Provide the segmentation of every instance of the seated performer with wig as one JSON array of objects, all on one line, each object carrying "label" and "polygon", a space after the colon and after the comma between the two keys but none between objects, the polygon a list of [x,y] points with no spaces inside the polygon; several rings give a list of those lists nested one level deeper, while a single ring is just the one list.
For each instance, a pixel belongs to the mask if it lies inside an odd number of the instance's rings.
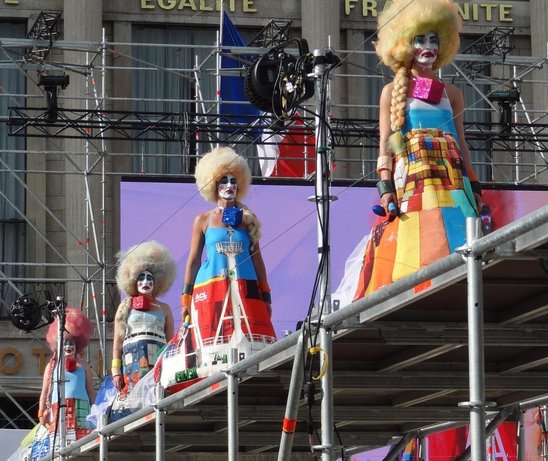
[{"label": "seated performer with wig", "polygon": [[394,0],[388,3],[378,19],[378,38],[376,52],[383,63],[392,68],[395,74],[394,80],[383,88],[380,100],[380,149],[377,166],[377,171],[380,177],[377,187],[386,216],[378,219],[369,237],[363,240],[347,261],[344,278],[333,297],[340,299],[341,305],[345,305],[420,269],[449,254],[465,243],[466,218],[477,216],[481,201],[481,189],[473,170],[464,134],[463,122],[464,102],[462,92],[455,86],[441,81],[433,72],[450,63],[458,50],[461,21],[456,4],[450,0]]}]

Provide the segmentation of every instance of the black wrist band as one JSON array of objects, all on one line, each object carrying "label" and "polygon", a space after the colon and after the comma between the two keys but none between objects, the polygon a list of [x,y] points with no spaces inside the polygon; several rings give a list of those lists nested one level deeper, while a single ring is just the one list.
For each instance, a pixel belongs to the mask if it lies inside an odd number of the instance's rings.
[{"label": "black wrist band", "polygon": [[271,302],[271,293],[269,292],[264,292],[266,293],[262,293],[262,297],[264,302],[270,304]]},{"label": "black wrist band", "polygon": [[482,194],[482,190],[480,182],[476,181],[470,181],[472,192],[481,196]]},{"label": "black wrist band", "polygon": [[182,294],[192,294],[193,292],[194,285],[186,283],[183,287]]},{"label": "black wrist band", "polygon": [[394,193],[395,191],[394,187],[391,180],[382,180],[377,182],[376,186],[380,197],[387,193]]}]

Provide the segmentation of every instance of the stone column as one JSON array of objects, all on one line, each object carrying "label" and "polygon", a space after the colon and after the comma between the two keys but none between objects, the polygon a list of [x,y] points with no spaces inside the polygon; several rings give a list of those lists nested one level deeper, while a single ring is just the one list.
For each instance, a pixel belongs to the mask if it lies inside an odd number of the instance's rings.
[{"label": "stone column", "polygon": [[340,46],[340,13],[341,3],[330,0],[301,0],[302,37],[308,41],[310,49],[328,48],[329,44],[333,48],[338,49]]},{"label": "stone column", "polygon": [[[331,48],[335,50],[339,50],[341,45],[340,32],[340,10],[341,6],[340,2],[335,2],[331,0],[301,0],[302,38],[306,39],[311,52],[317,49],[324,49]],[[330,114],[335,117],[341,117],[341,112],[336,106],[341,102],[340,89],[332,78],[330,95],[331,97],[331,107]],[[314,104],[313,99],[309,103]],[[319,97],[316,94],[314,98]]]},{"label": "stone column", "polygon": [[[66,244],[66,255],[69,263],[75,265],[68,268],[66,274],[68,280],[80,279],[80,274],[86,274],[86,268],[82,265],[93,262],[87,258],[85,248],[89,245],[91,253],[96,257],[95,246],[100,245],[102,195],[101,190],[101,162],[97,161],[97,166],[91,167],[98,159],[97,150],[101,148],[100,142],[87,146],[85,139],[66,139],[64,143],[65,158],[64,163],[65,170],[64,187],[65,214],[63,220],[67,228],[65,236]],[[64,33],[63,40],[70,42],[93,42],[100,43],[102,36],[102,0],[64,0]],[[94,57],[93,66],[100,66],[101,57],[93,54],[99,50],[99,46],[89,48],[89,52],[82,51],[87,48],[82,44],[77,51],[65,51],[65,61],[68,66],[79,66],[80,72],[70,72],[70,82],[67,88],[60,92],[60,104],[65,108],[85,109],[87,98],[89,108],[95,107],[91,90],[90,63]],[[72,306],[79,306],[84,284],[83,280],[67,283],[66,302]],[[96,68],[93,73],[96,83],[97,92],[100,93],[101,85],[100,69]],[[92,218],[94,220],[98,234],[96,240],[91,227]],[[90,269],[90,273],[96,272],[96,266]],[[86,180],[90,186],[86,188]],[[87,189],[90,193],[88,201]],[[86,158],[86,149],[89,154]]]}]

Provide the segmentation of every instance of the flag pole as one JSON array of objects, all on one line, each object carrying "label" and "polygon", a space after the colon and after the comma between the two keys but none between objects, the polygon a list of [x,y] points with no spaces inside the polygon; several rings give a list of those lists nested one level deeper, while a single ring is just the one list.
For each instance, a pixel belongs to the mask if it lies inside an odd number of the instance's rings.
[{"label": "flag pole", "polygon": [[[219,30],[217,34],[217,48],[216,71],[216,92],[217,126],[217,132],[219,133],[220,124],[221,106],[221,70],[222,48],[221,50],[222,43],[224,20],[224,0],[222,0],[220,10],[220,17]],[[219,147],[219,143],[217,140],[217,147]]]}]

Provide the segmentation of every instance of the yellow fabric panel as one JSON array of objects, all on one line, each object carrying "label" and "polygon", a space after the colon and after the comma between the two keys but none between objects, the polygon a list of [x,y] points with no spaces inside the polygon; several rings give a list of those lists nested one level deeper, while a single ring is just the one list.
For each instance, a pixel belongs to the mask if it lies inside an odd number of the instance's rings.
[{"label": "yellow fabric panel", "polygon": [[434,208],[439,206],[438,201],[438,196],[436,190],[434,186],[427,186],[425,185],[423,194],[422,195],[422,209],[429,209]]},{"label": "yellow fabric panel", "polygon": [[414,272],[420,268],[420,239],[419,216],[419,212],[412,212],[401,216],[398,228],[398,234],[394,268],[393,269],[393,280],[397,280]]},{"label": "yellow fabric panel", "polygon": [[439,206],[444,207],[449,206],[453,206],[455,205],[450,191],[448,190],[442,189],[438,189],[437,191],[437,195]]}]

